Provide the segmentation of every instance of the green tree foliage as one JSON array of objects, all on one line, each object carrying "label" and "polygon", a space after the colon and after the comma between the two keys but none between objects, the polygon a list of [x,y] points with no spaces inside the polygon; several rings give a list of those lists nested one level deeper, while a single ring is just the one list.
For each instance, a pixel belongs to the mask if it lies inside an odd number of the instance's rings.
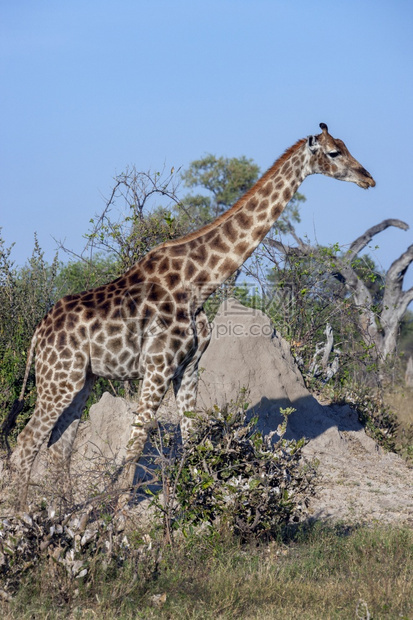
[{"label": "green tree foliage", "polygon": [[[259,168],[252,160],[245,157],[233,158],[217,157],[209,153],[203,158],[192,162],[187,170],[182,175],[186,187],[192,188],[201,187],[210,192],[211,196],[195,196],[200,200],[195,201],[201,216],[206,210],[210,217],[216,217],[237,201],[244,194],[251,188],[258,178],[259,174]],[[193,196],[187,196],[184,200],[184,204],[194,205]]]},{"label": "green tree foliage", "polygon": [[238,158],[226,158],[208,154],[203,158],[193,161],[188,168],[182,175],[185,186],[192,189],[206,190],[208,194],[187,194],[175,210],[186,227],[190,230],[196,229],[217,217],[233,204],[254,185],[259,175],[259,168],[252,160],[242,156]]},{"label": "green tree foliage", "polygon": [[60,262],[56,276],[55,283],[55,299],[57,300],[66,295],[74,294],[97,287],[114,279],[119,275],[119,265],[114,256],[96,253],[92,260],[73,260],[67,263]]},{"label": "green tree foliage", "polygon": [[[58,265],[57,256],[50,266],[44,259],[44,255],[35,236],[33,253],[31,257],[23,268],[16,268],[11,258],[12,247],[6,248],[3,238],[0,238],[0,398],[0,415],[5,413],[10,407],[19,393],[25,370],[27,351],[36,326],[51,307],[55,301],[55,282]],[[33,403],[35,397],[34,384],[34,376],[30,375],[28,385],[28,398],[25,405],[25,411],[29,410]]]}]

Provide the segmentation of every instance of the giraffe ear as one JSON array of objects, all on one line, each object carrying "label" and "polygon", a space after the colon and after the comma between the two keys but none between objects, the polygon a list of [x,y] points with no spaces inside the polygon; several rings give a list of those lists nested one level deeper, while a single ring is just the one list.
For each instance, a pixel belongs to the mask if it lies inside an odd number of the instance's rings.
[{"label": "giraffe ear", "polygon": [[315,154],[319,147],[318,138],[314,135],[310,135],[307,139],[307,147],[313,155],[314,154]]}]

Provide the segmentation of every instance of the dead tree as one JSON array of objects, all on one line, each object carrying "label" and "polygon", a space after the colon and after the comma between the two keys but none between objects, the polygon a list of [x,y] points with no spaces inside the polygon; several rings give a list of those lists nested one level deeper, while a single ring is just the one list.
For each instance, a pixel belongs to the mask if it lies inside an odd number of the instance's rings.
[{"label": "dead tree", "polygon": [[[327,322],[325,330],[326,342],[321,342],[316,344],[316,348],[309,369],[310,374],[315,377],[322,376],[325,382],[329,381],[339,370],[339,358],[341,351],[334,347],[334,341],[333,330],[330,324]],[[329,359],[334,349],[334,358],[330,364]]]},{"label": "dead tree", "polygon": [[294,228],[290,225],[289,231],[297,243],[297,246],[289,246],[269,237],[264,240],[266,244],[276,249],[286,256],[311,257],[324,262],[326,271],[344,285],[345,289],[351,296],[358,311],[354,317],[357,322],[364,340],[367,346],[374,345],[378,360],[382,362],[396,351],[397,337],[400,324],[409,304],[413,299],[413,287],[403,292],[403,284],[405,275],[410,264],[413,260],[413,244],[409,246],[403,254],[392,263],[385,276],[383,287],[383,295],[379,310],[375,309],[371,291],[367,285],[358,274],[354,266],[354,262],[359,253],[369,244],[374,236],[391,226],[398,227],[405,231],[409,229],[408,224],[398,219],[387,219],[370,228],[353,242],[343,256],[330,256],[331,261],[326,262],[319,249],[305,242],[296,235]]}]

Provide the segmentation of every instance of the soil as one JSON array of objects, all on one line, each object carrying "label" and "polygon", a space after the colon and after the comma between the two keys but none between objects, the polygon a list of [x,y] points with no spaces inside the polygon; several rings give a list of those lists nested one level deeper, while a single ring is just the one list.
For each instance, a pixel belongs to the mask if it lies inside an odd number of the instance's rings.
[{"label": "soil", "polygon": [[365,434],[364,430],[338,432],[342,445],[340,450],[336,449],[335,442],[320,451],[314,450],[311,440],[304,450],[319,461],[315,497],[311,500],[310,509],[313,517],[330,519],[336,521],[364,523],[408,524],[413,526],[413,470],[396,454],[384,451],[371,439]]}]

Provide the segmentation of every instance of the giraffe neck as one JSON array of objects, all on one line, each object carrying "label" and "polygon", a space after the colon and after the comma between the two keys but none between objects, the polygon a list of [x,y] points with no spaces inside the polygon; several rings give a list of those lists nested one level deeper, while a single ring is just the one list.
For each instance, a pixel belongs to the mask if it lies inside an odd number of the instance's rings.
[{"label": "giraffe neck", "polygon": [[[217,288],[243,264],[267,234],[305,178],[310,172],[306,144],[306,140],[301,140],[284,153],[260,179],[247,194],[240,199],[233,207],[210,225],[189,236],[187,257],[190,261],[192,253],[196,257],[202,245],[207,251],[206,265],[190,280],[202,286],[208,285],[205,292],[209,296],[212,287]],[[175,243],[185,243],[185,237]]]},{"label": "giraffe neck", "polygon": [[232,207],[214,221],[195,232],[176,240],[165,243],[151,251],[136,267],[143,268],[149,280],[152,274],[165,272],[162,278],[169,288],[175,286],[178,281],[192,290],[196,307],[201,307],[208,297],[244,263],[267,234],[306,176],[311,173],[305,139],[299,141],[284,153],[247,193]]},{"label": "giraffe neck", "polygon": [[[306,146],[306,140],[301,140],[289,149],[275,163],[259,180],[247,194],[228,212],[228,216],[215,226],[215,233],[226,246],[226,259],[230,258],[233,264],[224,260],[215,272],[219,274],[220,284],[245,262],[268,233],[310,171]],[[199,236],[197,242],[201,242],[203,235]]]}]

